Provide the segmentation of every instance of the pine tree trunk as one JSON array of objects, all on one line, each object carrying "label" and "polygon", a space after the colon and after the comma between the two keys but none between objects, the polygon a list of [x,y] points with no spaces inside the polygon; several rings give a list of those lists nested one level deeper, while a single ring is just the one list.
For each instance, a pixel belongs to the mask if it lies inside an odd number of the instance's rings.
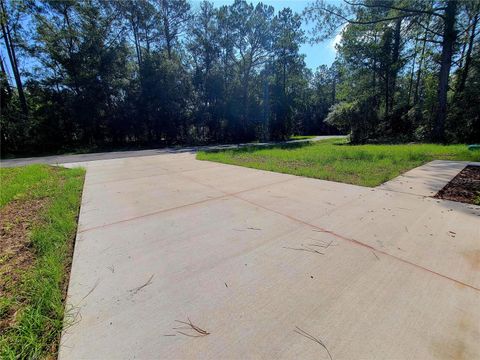
[{"label": "pine tree trunk", "polygon": [[2,33],[7,51],[10,63],[14,76],[20,103],[23,113],[26,117],[28,114],[28,109],[27,104],[19,71],[17,59],[15,51],[15,47],[12,41],[10,30],[7,23],[5,23],[7,15],[3,1],[0,2],[2,13],[1,25]]},{"label": "pine tree trunk", "polygon": [[415,43],[414,50],[414,54],[412,66],[411,70],[409,83],[408,98],[408,107],[410,107],[412,95],[413,85],[415,71],[417,52],[417,48],[418,40],[416,40]]},{"label": "pine tree trunk", "polygon": [[7,75],[5,67],[3,61],[3,59],[0,55],[0,68],[2,73],[5,78],[5,83],[6,91],[9,97],[10,95],[11,97],[11,89],[9,81]]},{"label": "pine tree trunk", "polygon": [[440,142],[445,141],[445,123],[447,112],[447,97],[450,72],[453,54],[453,48],[456,38],[455,24],[456,18],[457,2],[454,0],[449,0],[446,7],[444,19],[444,26],[442,46],[441,63],[439,74],[439,79],[437,101],[437,109],[433,132],[433,140]]},{"label": "pine tree trunk", "polygon": [[466,82],[471,62],[471,55],[473,47],[475,35],[476,35],[476,27],[478,23],[479,15],[480,14],[476,14],[473,21],[472,26],[471,34],[469,38],[468,48],[466,54],[464,67],[461,71],[461,74],[460,79],[458,84],[457,93],[461,93],[465,87]]},{"label": "pine tree trunk", "polygon": [[396,21],[394,37],[394,41],[392,53],[392,68],[391,81],[390,100],[390,106],[389,104],[390,111],[393,111],[395,94],[397,77],[399,70],[400,45],[401,37],[401,24],[402,20],[401,18]]}]

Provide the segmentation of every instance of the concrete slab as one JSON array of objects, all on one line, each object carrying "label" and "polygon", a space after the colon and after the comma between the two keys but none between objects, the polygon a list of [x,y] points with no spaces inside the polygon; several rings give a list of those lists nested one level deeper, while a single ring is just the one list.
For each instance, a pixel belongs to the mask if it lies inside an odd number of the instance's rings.
[{"label": "concrete slab", "polygon": [[[431,359],[435,358],[476,359],[480,354],[480,208],[408,194],[311,179],[195,160],[192,154],[164,155],[140,158],[89,162],[67,300],[78,319],[62,336],[59,359],[185,359],[265,359],[276,358],[327,359],[360,358]],[[203,337],[183,323],[189,320],[210,333]]]},{"label": "concrete slab", "polygon": [[[315,191],[307,186],[316,180],[300,179],[298,181],[276,185],[269,188],[292,187],[292,191],[281,191],[284,195],[281,201],[273,201],[271,195],[260,190],[237,195],[241,198],[290,219],[316,227],[319,232],[336,235],[339,239],[369,248],[377,254],[383,253],[399,261],[409,262],[420,268],[450,276],[460,285],[467,284],[480,289],[480,271],[480,267],[471,259],[479,256],[480,234],[480,207],[453,202],[374,189],[359,188],[352,194],[353,187],[346,186],[341,196],[334,188],[344,184],[336,184],[327,196],[322,194],[331,182],[319,182]],[[299,193],[294,191],[293,188],[311,191],[310,204],[306,201],[298,202]],[[322,202],[332,206],[321,207]]]},{"label": "concrete slab", "polygon": [[464,168],[468,165],[475,165],[479,167],[480,163],[472,162],[456,161],[436,160],[411,170],[398,177],[379,186],[380,189],[424,196],[433,196],[449,182]]}]

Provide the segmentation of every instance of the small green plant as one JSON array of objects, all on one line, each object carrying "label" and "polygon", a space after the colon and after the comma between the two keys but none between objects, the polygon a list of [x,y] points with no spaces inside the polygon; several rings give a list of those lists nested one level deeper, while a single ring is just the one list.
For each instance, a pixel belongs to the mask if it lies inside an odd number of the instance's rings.
[{"label": "small green plant", "polygon": [[479,205],[480,207],[480,192],[477,192],[477,196],[474,200],[474,204],[477,205]]}]

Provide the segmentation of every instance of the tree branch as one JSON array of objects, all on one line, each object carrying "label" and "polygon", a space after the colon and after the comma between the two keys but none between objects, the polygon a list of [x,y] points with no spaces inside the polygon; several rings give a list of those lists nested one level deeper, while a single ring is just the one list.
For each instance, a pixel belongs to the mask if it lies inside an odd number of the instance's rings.
[{"label": "tree branch", "polygon": [[434,35],[442,37],[444,35],[431,29],[427,27],[420,22],[416,22],[417,24],[425,30],[434,34]]},{"label": "tree branch", "polygon": [[376,24],[378,23],[401,19],[412,16],[413,15],[404,15],[381,19],[368,21],[358,21],[349,19],[342,15],[334,11],[324,7],[321,7],[316,9],[327,12],[332,15],[336,16],[350,24],[361,25],[367,25]]},{"label": "tree branch", "polygon": [[404,8],[400,8],[395,6],[379,4],[373,4],[357,3],[351,2],[347,0],[342,0],[349,5],[354,6],[361,6],[371,8],[382,8],[412,13],[419,14],[432,15],[444,18],[444,17],[445,16],[434,11],[437,10],[445,10],[445,7],[433,9],[432,11],[422,10],[418,9]]},{"label": "tree branch", "polygon": [[442,41],[435,40],[431,39],[423,38],[418,38],[415,40],[419,41],[423,41],[432,43],[441,44],[442,44]]}]

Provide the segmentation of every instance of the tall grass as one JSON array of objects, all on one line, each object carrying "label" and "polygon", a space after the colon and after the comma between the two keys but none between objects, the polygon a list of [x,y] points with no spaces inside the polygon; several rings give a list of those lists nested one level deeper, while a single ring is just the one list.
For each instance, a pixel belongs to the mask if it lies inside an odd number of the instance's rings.
[{"label": "tall grass", "polygon": [[244,148],[211,152],[198,152],[197,159],[206,160],[254,168],[352,184],[372,187],[376,186],[397,176],[408,170],[435,159],[480,161],[480,152],[469,151],[465,145],[410,144],[398,145],[348,145],[345,140],[331,139],[317,142],[277,146],[265,148],[255,146]]},{"label": "tall grass", "polygon": [[2,335],[0,341],[0,359],[31,359],[49,357],[55,357],[64,316],[64,290],[70,265],[73,242],[76,230],[78,213],[85,170],[77,169],[52,168],[44,165],[35,165],[15,169],[0,169],[0,177],[2,184],[2,201],[0,208],[12,200],[21,199],[27,201],[31,199],[47,198],[47,204],[40,215],[40,220],[34,226],[30,234],[30,240],[34,250],[35,260],[33,267],[22,274],[23,279],[15,294],[8,299],[2,299],[2,306],[12,306],[17,312],[14,323]]}]

